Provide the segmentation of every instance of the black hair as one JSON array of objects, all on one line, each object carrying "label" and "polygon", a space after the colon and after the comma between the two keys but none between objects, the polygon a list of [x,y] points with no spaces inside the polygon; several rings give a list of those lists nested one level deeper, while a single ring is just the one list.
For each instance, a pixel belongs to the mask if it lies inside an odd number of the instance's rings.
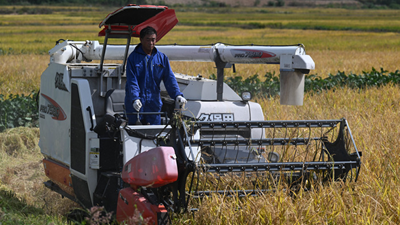
[{"label": "black hair", "polygon": [[157,37],[157,33],[156,31],[153,27],[149,26],[148,26],[144,28],[140,31],[140,39],[143,39],[146,35],[150,35],[155,34]]}]

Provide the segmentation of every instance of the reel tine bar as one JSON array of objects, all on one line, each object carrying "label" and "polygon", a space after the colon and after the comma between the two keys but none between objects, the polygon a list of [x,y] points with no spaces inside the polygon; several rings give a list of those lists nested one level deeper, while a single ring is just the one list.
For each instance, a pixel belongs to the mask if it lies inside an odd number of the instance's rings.
[{"label": "reel tine bar", "polygon": [[244,121],[218,122],[200,121],[191,123],[188,136],[190,149],[197,149],[201,154],[201,158],[196,164],[197,168],[193,173],[191,189],[187,188],[187,193],[194,198],[199,198],[213,194],[224,194],[229,196],[235,194],[239,196],[251,195],[273,190],[281,180],[289,187],[306,188],[314,182],[325,182],[335,180],[356,181],[360,168],[361,162],[360,158],[361,154],[356,147],[346,120],[312,120],[290,121]]}]

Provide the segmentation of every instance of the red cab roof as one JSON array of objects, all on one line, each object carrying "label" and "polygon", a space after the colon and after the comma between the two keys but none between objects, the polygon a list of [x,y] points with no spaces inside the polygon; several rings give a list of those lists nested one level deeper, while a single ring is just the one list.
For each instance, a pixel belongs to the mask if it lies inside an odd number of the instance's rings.
[{"label": "red cab roof", "polygon": [[100,29],[103,25],[105,27],[99,32],[99,36],[105,36],[107,30],[109,30],[108,37],[113,38],[126,38],[128,33],[130,29],[132,30],[131,37],[139,37],[141,30],[146,27],[149,26],[153,27],[157,32],[157,42],[178,23],[174,10],[170,9],[166,6],[144,5],[136,5],[130,4],[119,9],[107,15],[107,16],[99,25]]}]

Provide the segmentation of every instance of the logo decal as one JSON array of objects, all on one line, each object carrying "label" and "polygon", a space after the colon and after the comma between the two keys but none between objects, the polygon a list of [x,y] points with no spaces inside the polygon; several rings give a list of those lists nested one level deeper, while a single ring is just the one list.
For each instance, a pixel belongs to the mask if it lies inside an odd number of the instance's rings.
[{"label": "logo decal", "polygon": [[47,104],[44,104],[40,105],[40,112],[43,113],[51,115],[54,120],[59,120],[61,121],[66,119],[67,117],[61,106],[48,96],[42,93],[41,96],[42,96],[47,100]]},{"label": "logo decal", "polygon": [[58,73],[57,71],[55,78],[55,88],[57,88],[61,90],[68,91],[65,84],[63,80],[63,73]]},{"label": "logo decal", "polygon": [[234,114],[232,113],[214,113],[208,114],[202,113],[198,119],[200,121],[234,121]]},{"label": "logo decal", "polygon": [[275,54],[270,52],[257,50],[247,49],[234,49],[230,51],[232,52],[231,53],[234,57],[235,58],[268,58],[276,56]]}]

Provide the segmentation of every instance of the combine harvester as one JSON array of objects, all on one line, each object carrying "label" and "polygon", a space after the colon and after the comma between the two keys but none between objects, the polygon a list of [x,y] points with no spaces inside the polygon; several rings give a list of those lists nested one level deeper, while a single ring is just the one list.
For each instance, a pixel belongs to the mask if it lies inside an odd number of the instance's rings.
[{"label": "combine harvester", "polygon": [[[178,23],[174,10],[161,6],[146,6],[127,5],[108,15],[99,25],[105,28],[98,34],[105,37],[103,46],[97,41],[63,41],[50,50],[50,64],[41,77],[41,90],[39,103],[40,123],[40,144],[45,172],[49,180],[44,184],[49,188],[79,203],[84,207],[103,206],[109,212],[114,212],[118,221],[124,221],[133,216],[136,210],[153,224],[167,224],[173,214],[196,210],[194,200],[215,194],[242,196],[255,195],[273,190],[279,185],[292,190],[306,189],[315,183],[323,183],[337,180],[356,181],[360,170],[361,160],[346,119],[331,120],[265,121],[260,104],[250,101],[251,94],[247,92],[239,95],[224,83],[224,69],[240,63],[251,64],[276,64],[280,66],[281,104],[290,105],[303,105],[304,75],[316,67],[302,45],[290,46],[229,46],[220,43],[208,46],[157,45],[158,49],[166,54],[171,61],[191,61],[215,63],[217,70],[217,80],[175,73],[180,89],[188,101],[185,109],[175,109],[175,104],[162,85],[161,93],[163,104],[161,115],[163,125],[127,125],[124,103],[126,78],[125,69],[127,57],[135,46],[130,44],[131,37],[138,37],[140,30],[147,26],[152,26],[158,31],[158,41]],[[108,40],[115,38],[126,38],[126,45],[108,45]],[[105,63],[106,60],[121,60],[123,63]]]}]

